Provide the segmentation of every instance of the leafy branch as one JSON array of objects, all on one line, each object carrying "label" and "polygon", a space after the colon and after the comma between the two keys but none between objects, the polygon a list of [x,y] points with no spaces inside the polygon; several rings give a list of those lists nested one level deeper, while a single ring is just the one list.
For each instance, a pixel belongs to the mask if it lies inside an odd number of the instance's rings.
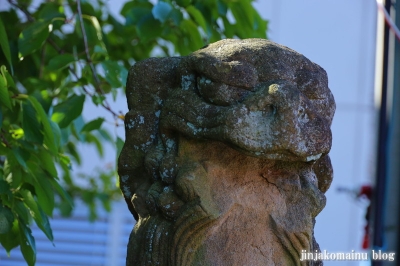
[{"label": "leafy branch", "polygon": [[2,144],[3,142],[6,147],[11,149],[12,147],[9,143],[5,137],[5,133],[7,133],[2,129],[1,128],[0,138],[1,136]]},{"label": "leafy branch", "polygon": [[19,9],[20,11],[24,13],[26,17],[29,22],[33,22],[35,20],[34,18],[27,9],[26,7],[21,6],[16,3],[15,3],[11,0],[7,0],[9,4],[15,8]]},{"label": "leafy branch", "polygon": [[[50,241],[54,241],[49,219],[56,208],[66,215],[72,211],[74,199],[81,198],[89,207],[91,220],[96,218],[96,202],[100,202],[106,210],[110,210],[110,201],[121,197],[116,180],[115,161],[109,168],[100,170],[94,175],[78,175],[71,171],[73,165],[81,165],[82,157],[77,145],[84,144],[94,146],[101,157],[104,153],[103,148],[104,142],[113,143],[117,156],[123,145],[123,139],[111,135],[104,128],[105,119],[99,116],[88,122],[82,116],[85,100],[89,97],[96,106],[100,106],[114,117],[116,124],[124,119],[122,112],[115,112],[109,103],[109,95],[115,99],[118,93],[124,92],[129,67],[135,62],[153,56],[166,56],[185,55],[206,45],[224,38],[246,38],[255,37],[266,38],[266,23],[252,7],[252,0],[244,1],[213,0],[207,1],[193,0],[127,1],[120,12],[125,21],[120,22],[118,18],[107,12],[107,1],[97,0],[90,1],[72,0],[42,1],[39,6],[32,7],[31,1],[7,0],[11,8],[0,13],[0,62],[7,62],[0,66],[0,243],[8,252],[19,246],[28,265],[34,265],[36,260],[35,240],[29,227],[34,221]],[[89,186],[82,186],[78,179],[86,182]],[[232,21],[226,17],[231,14]],[[23,19],[18,12],[24,14]]]},{"label": "leafy branch", "polygon": [[80,23],[80,26],[82,33],[84,43],[86,58],[86,60],[90,67],[92,71],[93,76],[95,81],[96,87],[100,88],[99,87],[100,83],[97,73],[90,57],[89,49],[86,32],[83,19],[81,7],[81,1],[79,0],[77,0],[77,5],[78,15]]},{"label": "leafy branch", "polygon": [[[84,49],[86,57],[86,62],[90,67],[95,83],[91,85],[95,86],[95,91],[102,95],[106,94],[102,89],[100,85],[100,81],[97,72],[93,63],[90,56],[89,47],[86,32],[84,25],[82,12],[81,7],[81,1],[77,0],[77,12],[80,23],[80,27],[84,44]],[[113,115],[114,119],[124,120],[124,116],[113,111],[106,98],[100,102],[100,105]],[[34,22],[36,20],[31,13],[27,9],[22,6],[15,3],[11,0],[7,1],[14,7],[22,11],[30,22]],[[64,50],[57,46],[57,45],[50,37],[45,40],[60,54],[64,54]],[[92,98],[95,96],[95,93],[91,93],[86,86],[82,85],[82,88],[85,94],[86,94]],[[69,67],[69,69],[72,75],[77,79],[79,79],[79,77],[71,64]],[[43,46],[42,51],[42,56],[44,52],[45,46]],[[39,76],[42,76],[42,66]],[[69,23],[73,20],[64,20]],[[42,60],[44,57],[43,55]]]}]

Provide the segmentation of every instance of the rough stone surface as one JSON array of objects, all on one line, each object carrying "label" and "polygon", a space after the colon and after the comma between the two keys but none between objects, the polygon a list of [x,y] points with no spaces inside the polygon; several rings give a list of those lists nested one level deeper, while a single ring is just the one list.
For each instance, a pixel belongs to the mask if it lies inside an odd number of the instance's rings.
[{"label": "rough stone surface", "polygon": [[325,194],[332,180],[332,168],[328,154],[332,141],[330,128],[335,109],[334,99],[328,87],[327,75],[321,67],[289,48],[261,39],[233,40],[228,39],[211,44],[185,57],[153,58],[136,63],[130,70],[127,84],[128,112],[125,120],[126,142],[119,159],[120,186],[130,210],[137,220],[130,237],[128,246],[127,265],[160,265],[177,266],[200,265],[247,265],[251,266],[278,265],[312,265],[317,262],[300,261],[301,250],[314,251],[319,248],[313,236],[314,219],[326,204]]}]

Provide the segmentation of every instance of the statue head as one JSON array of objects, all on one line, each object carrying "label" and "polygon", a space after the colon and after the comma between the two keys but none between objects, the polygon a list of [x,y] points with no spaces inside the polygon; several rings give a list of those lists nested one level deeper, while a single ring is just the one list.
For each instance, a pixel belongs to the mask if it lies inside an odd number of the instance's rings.
[{"label": "statue head", "polygon": [[[324,192],[328,189],[332,179],[332,169],[328,154],[332,141],[330,127],[335,109],[334,99],[328,87],[327,75],[323,69],[300,54],[288,48],[263,39],[234,40],[230,39],[211,44],[185,57],[153,58],[136,63],[130,70],[127,84],[128,112],[125,119],[126,141],[119,160],[120,186],[129,207],[138,222],[132,234],[128,248],[128,262],[132,264],[148,260],[148,265],[168,265],[192,265],[193,261],[204,260],[219,247],[225,234],[230,234],[243,225],[236,222],[238,216],[242,216],[242,222],[260,222],[265,227],[244,229],[253,240],[257,230],[268,235],[258,241],[275,241],[281,248],[288,262],[295,261],[302,249],[313,249],[313,220],[325,205]],[[228,261],[235,258],[222,256],[221,260]]]}]

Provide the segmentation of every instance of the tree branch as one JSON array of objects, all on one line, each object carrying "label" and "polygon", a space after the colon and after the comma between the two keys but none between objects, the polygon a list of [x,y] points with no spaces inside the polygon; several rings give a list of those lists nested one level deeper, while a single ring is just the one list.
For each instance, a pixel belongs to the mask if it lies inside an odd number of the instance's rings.
[{"label": "tree branch", "polygon": [[[81,7],[81,1],[77,0],[77,7],[78,15],[84,43],[86,58],[87,63],[90,67],[94,78],[95,84],[95,89],[101,93],[101,95],[105,95],[104,91],[101,88],[100,81],[97,74],[96,70],[90,56],[89,47],[85,27],[84,29],[84,24]],[[113,114],[114,118],[118,118],[122,120],[124,119],[113,111],[112,110],[107,100],[103,100],[101,104],[104,108]],[[83,85],[84,90],[86,90],[86,87],[85,89]]]},{"label": "tree branch", "polygon": [[[79,19],[84,43],[86,59],[87,63],[90,67],[92,72],[95,83],[94,85],[96,92],[101,95],[105,95],[104,91],[101,88],[101,84],[94,65],[90,57],[89,48],[86,32],[84,27],[81,6],[81,1],[77,0],[78,17]],[[20,10],[24,13],[27,18],[27,20],[31,22],[35,21],[35,18],[31,15],[27,9],[15,3],[11,0],[7,0],[11,6]],[[101,106],[111,113],[114,117],[116,119],[124,120],[124,116],[118,114],[111,109],[110,105],[106,99],[101,102]],[[46,41],[48,43],[60,54],[64,54],[64,50],[62,49],[49,37]],[[91,93],[85,85],[82,85],[82,88],[85,94],[89,95],[90,97],[94,97],[96,93]],[[71,65],[69,68],[70,73],[77,79],[80,79]]]},{"label": "tree branch", "polygon": [[[86,60],[90,67],[96,84],[95,88],[100,88],[100,81],[97,75],[97,73],[90,57],[88,42],[85,27],[84,29],[84,24],[81,7],[81,1],[79,0],[77,0],[77,7],[78,15],[84,43],[86,58]],[[104,94],[103,91],[102,94]]]},{"label": "tree branch", "polygon": [[27,9],[21,6],[20,6],[12,1],[13,0],[8,0],[8,3],[12,6],[18,9],[25,14],[26,17],[28,21],[32,22],[35,21],[35,18],[31,15]]},{"label": "tree branch", "polygon": [[[114,117],[114,118],[118,118],[122,120],[124,120],[123,118],[111,109],[107,101],[105,99],[101,104],[101,106],[111,113]],[[81,86],[85,93],[86,94],[90,96],[90,97],[94,97],[95,95],[95,94],[90,92],[86,87],[87,86],[83,85]],[[76,73],[72,67],[70,65],[69,69],[70,73],[77,79],[79,79],[78,75]]]},{"label": "tree branch", "polygon": [[7,140],[4,135],[5,133],[4,129],[1,129],[1,134],[0,134],[2,142],[4,143],[6,147],[11,148],[12,148],[12,147]]}]

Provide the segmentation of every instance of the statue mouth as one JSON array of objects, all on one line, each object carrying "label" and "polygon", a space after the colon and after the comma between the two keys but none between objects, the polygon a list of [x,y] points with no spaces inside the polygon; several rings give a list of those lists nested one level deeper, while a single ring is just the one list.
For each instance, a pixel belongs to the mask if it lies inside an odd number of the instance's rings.
[{"label": "statue mouth", "polygon": [[311,155],[307,157],[306,158],[306,162],[310,162],[318,160],[320,157],[321,159],[322,153],[320,153],[315,155]]}]

